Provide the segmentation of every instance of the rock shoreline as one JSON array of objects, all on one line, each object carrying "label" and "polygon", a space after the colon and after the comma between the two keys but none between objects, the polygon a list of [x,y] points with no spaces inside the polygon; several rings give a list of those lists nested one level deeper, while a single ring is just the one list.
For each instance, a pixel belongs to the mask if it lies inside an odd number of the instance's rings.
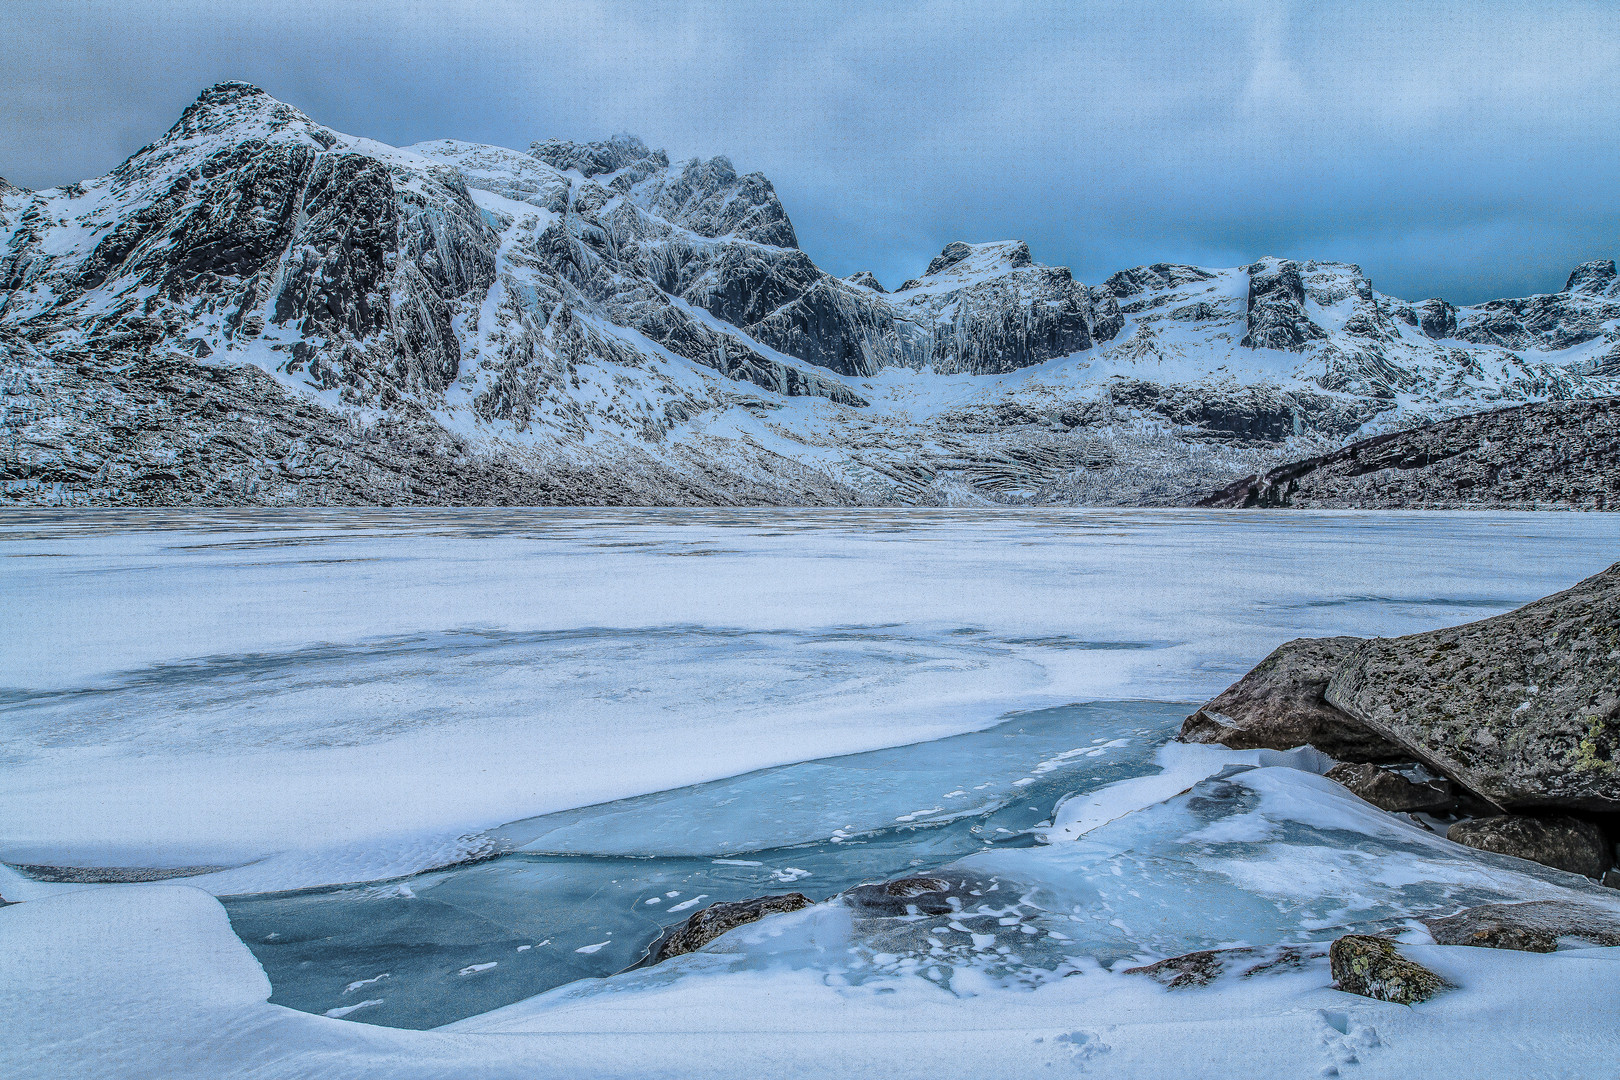
[{"label": "rock shoreline", "polygon": [[[1454,627],[1392,639],[1301,639],[1284,644],[1235,684],[1188,717],[1178,737],[1184,742],[1221,744],[1236,749],[1314,746],[1344,762],[1327,774],[1369,802],[1392,812],[1463,816],[1447,830],[1448,839],[1614,883],[1620,827],[1620,567],[1618,563],[1570,588],[1502,615]],[[1415,782],[1401,773],[1431,770],[1435,779]]]}]

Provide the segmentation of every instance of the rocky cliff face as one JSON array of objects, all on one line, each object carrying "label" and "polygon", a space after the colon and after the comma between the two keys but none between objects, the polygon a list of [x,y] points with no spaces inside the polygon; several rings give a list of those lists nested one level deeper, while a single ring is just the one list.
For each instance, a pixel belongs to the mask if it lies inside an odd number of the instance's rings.
[{"label": "rocky cliff face", "polygon": [[[1611,261],[1580,266],[1560,293],[1462,308],[1382,296],[1354,265],[1267,259],[1229,270],[1154,263],[1086,287],[1063,268],[1038,265],[1024,243],[949,244],[919,276],[889,293],[870,273],[835,279],[805,254],[771,182],[720,157],[677,163],[628,135],[594,143],[539,142],[524,151],[445,140],[401,149],[335,132],[252,87],[230,82],[205,91],[169,132],[106,176],[46,192],[0,187],[0,385],[0,433],[8,498],[103,500],[229,498],[190,471],[155,487],[96,480],[120,472],[126,438],[187,440],[181,428],[102,407],[131,381],[200,395],[221,415],[238,409],[237,382],[202,370],[254,368],[268,374],[294,415],[335,431],[414,426],[511,472],[510,497],[528,491],[534,461],[623,464],[627,501],[1185,502],[1230,476],[1256,472],[1364,436],[1495,405],[1620,393],[1620,290]],[[234,499],[305,500],[315,488],[259,478]],[[356,467],[343,456],[322,460],[330,491],[391,492],[338,474]],[[448,480],[396,498],[460,498]],[[73,458],[72,447],[101,447],[103,467]],[[256,391],[244,414],[268,416],[270,398]],[[165,415],[201,415],[160,395]]]},{"label": "rocky cliff face", "polygon": [[1600,510],[1620,509],[1620,397],[1588,400],[1544,402],[1462,417],[1355,442],[1337,451],[1294,462],[1240,480],[1198,503],[1214,507],[1383,508],[1420,507],[1436,509],[1531,507]]},{"label": "rocky cliff face", "polygon": [[448,172],[427,173],[355,148],[292,109],[240,83],[205,91],[165,136],[101,179],[31,199],[16,220],[0,270],[4,321],[48,349],[80,347],[95,351],[119,345],[151,327],[196,357],[263,338],[283,350],[288,373],[306,372],[315,388],[345,390],[345,400],[366,404],[445,389],[459,372],[460,346],[453,319],[467,304],[479,301],[493,279],[495,239],[460,180]]}]

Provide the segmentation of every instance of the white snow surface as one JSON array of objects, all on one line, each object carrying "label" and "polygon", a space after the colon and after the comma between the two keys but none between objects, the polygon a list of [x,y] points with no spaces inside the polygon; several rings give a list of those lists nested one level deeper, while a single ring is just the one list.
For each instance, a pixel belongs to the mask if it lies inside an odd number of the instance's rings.
[{"label": "white snow surface", "polygon": [[[1541,954],[1425,944],[1421,930],[1404,935],[1403,953],[1444,976],[1455,987],[1415,1009],[1340,993],[1320,960],[1262,977],[1226,977],[1202,989],[1170,991],[1151,980],[1094,963],[1027,989],[958,977],[949,991],[908,970],[855,985],[790,957],[794,944],[838,945],[841,909],[832,903],[738,929],[721,940],[735,953],[764,952],[764,962],[739,967],[734,954],[703,952],[617,979],[580,983],[430,1032],[386,1028],[321,1016],[269,1004],[270,984],[214,899],[191,886],[147,885],[82,888],[0,910],[0,999],[9,1038],[0,1039],[0,1072],[15,1078],[445,1077],[850,1076],[1053,1076],[1075,1071],[1144,1078],[1333,1076],[1470,1078],[1606,1076],[1620,1048],[1611,1010],[1620,985],[1620,949],[1580,949]],[[1261,811],[1286,821],[1302,783],[1307,806],[1337,828],[1407,829],[1323,780],[1283,767],[1245,774],[1262,793]],[[1556,1014],[1524,1003],[1557,1002]]]},{"label": "white snow surface", "polygon": [[[271,984],[210,893],[357,878],[448,850],[486,823],[783,761],[987,726],[1009,709],[1101,696],[1193,700],[1224,685],[1280,641],[1300,634],[1406,632],[1482,616],[1568,585],[1613,560],[1620,523],[1602,514],[1192,513],[451,512],[16,516],[1,533],[0,669],[5,672],[0,814],[5,859],[127,866],[258,858],[254,866],[174,883],[73,886],[1,876],[0,955],[0,1075],[12,1078],[879,1076],[1379,1077],[1476,1079],[1605,1076],[1620,1057],[1620,949],[1573,948],[1546,955],[1433,945],[1412,914],[1493,898],[1571,898],[1619,909],[1620,900],[1578,878],[1453,845],[1325,781],[1321,755],[1167,745],[1155,776],[1126,779],[1060,804],[1036,847],[987,849],[953,865],[1018,886],[910,947],[862,937],[838,901],[738,928],[700,952],[605,980],[586,980],[427,1032],[363,1023],[392,981],[374,969],[325,1017],[268,1003]],[[1367,919],[1404,926],[1401,950],[1455,985],[1414,1009],[1336,992],[1324,960],[1176,992],[1127,970],[1191,928],[1212,941],[1323,940]],[[1088,941],[1106,957],[1042,967],[1041,949],[1068,954]]]},{"label": "white snow surface", "polygon": [[[481,831],[526,817],[721,778],[768,766],[927,740],[990,726],[1011,710],[1099,699],[1204,700],[1293,636],[1408,633],[1486,616],[1565,587],[1611,563],[1620,547],[1620,519],[1580,514],[1244,513],[1187,511],[834,512],[778,511],[560,511],[95,513],[14,518],[0,530],[0,713],[0,861],[85,867],[233,867],[189,881],[220,895],[400,876],[478,853]],[[6,880],[0,894],[13,900],[62,887]]]}]

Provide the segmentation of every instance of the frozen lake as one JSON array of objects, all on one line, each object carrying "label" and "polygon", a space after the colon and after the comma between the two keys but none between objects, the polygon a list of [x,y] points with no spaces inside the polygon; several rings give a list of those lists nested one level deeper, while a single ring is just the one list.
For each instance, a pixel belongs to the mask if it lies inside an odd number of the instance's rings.
[{"label": "frozen lake", "polygon": [[[1483,900],[1582,891],[1568,876],[1472,853],[1376,813],[1303,768],[1205,748],[1163,750],[1185,714],[1290,637],[1401,634],[1482,618],[1568,586],[1620,559],[1620,515],[1131,511],[300,511],[10,513],[0,527],[0,863],[0,896],[57,903],[94,893],[151,906],[154,926],[207,890],[268,975],[271,1000],[307,1012],[411,1029],[459,1022],[456,1036],[607,1024],[606,1015],[662,1016],[702,985],[708,1016],[751,986],[858,994],[1065,994],[1118,960],[1234,943],[1267,946],[1314,941],[1334,926],[1378,927]],[[701,904],[795,889],[819,903],[678,962],[600,980],[635,963],[658,934]],[[922,872],[958,882],[964,906],[935,914],[820,903],[855,885]],[[85,887],[79,881],[165,878],[173,883]]]}]

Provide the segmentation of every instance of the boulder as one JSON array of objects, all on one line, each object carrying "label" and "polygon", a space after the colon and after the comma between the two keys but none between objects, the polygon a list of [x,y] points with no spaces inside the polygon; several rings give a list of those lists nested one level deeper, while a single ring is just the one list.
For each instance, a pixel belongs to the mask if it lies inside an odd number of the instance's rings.
[{"label": "boulder", "polygon": [[1331,969],[1339,990],[1393,1003],[1411,1005],[1428,999],[1447,988],[1448,984],[1437,974],[1401,956],[1393,942],[1385,938],[1366,935],[1348,935],[1333,942],[1329,951]]},{"label": "boulder", "polygon": [[649,951],[650,963],[656,963],[697,950],[733,928],[756,921],[769,915],[796,911],[811,906],[811,901],[800,892],[746,899],[741,901],[715,903],[695,913],[683,923],[667,932]]},{"label": "boulder", "polygon": [[1517,815],[1502,815],[1470,819],[1451,826],[1447,833],[1448,840],[1479,849],[1517,857],[1597,879],[1614,863],[1613,850],[1601,829],[1592,823],[1568,816],[1536,817]]},{"label": "boulder", "polygon": [[1536,901],[1527,903],[1489,904],[1467,909],[1452,916],[1424,921],[1437,944],[1484,947],[1534,952],[1554,952],[1560,938],[1569,938],[1604,947],[1620,946],[1620,913],[1582,904],[1559,901]]},{"label": "boulder", "polygon": [[1325,774],[1328,778],[1340,783],[1362,799],[1386,811],[1407,812],[1445,813],[1456,807],[1457,800],[1444,780],[1419,783],[1409,780],[1395,772],[1367,763],[1360,764],[1340,763]]},{"label": "boulder", "polygon": [[1373,732],[1324,698],[1324,692],[1337,669],[1362,640],[1350,637],[1293,640],[1281,646],[1244,677],[1187,718],[1178,738],[1189,743],[1216,743],[1235,749],[1288,749],[1308,744],[1342,761],[1363,762],[1410,760],[1411,754],[1396,743]]},{"label": "boulder", "polygon": [[1407,637],[1369,640],[1352,651],[1333,674],[1323,697],[1326,703],[1387,740],[1407,746],[1421,760],[1504,810],[1547,808],[1609,812],[1620,810],[1620,563],[1566,590],[1494,618]]}]

